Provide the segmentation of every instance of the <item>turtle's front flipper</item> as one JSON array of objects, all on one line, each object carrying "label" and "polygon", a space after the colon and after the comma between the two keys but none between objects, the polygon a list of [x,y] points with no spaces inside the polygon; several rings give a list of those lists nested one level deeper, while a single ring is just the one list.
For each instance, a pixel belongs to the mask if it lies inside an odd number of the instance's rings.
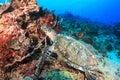
[{"label": "turtle's front flipper", "polygon": [[42,65],[43,67],[45,60],[46,62],[47,57],[51,55],[52,53],[52,51],[51,51],[49,46],[47,46],[44,51],[42,57],[42,59],[40,59],[40,62],[36,71],[36,74],[40,75],[39,74],[41,73]]},{"label": "turtle's front flipper", "polygon": [[37,68],[35,73],[29,76],[25,76],[24,78],[20,78],[19,80],[42,80],[40,78],[42,77],[40,76],[42,71],[42,67],[43,67],[45,60],[46,62],[47,57],[51,55],[53,53],[50,51],[50,47],[48,45],[43,52],[42,58],[38,59],[40,60]]}]

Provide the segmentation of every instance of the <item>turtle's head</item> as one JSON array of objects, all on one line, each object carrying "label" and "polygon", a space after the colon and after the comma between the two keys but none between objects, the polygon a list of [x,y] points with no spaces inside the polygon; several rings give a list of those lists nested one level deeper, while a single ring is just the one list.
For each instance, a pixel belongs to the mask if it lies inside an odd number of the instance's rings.
[{"label": "turtle's head", "polygon": [[51,33],[52,32],[52,28],[46,26],[42,26],[41,29],[44,33],[45,31],[45,34]]},{"label": "turtle's head", "polygon": [[56,32],[51,28],[46,26],[42,26],[41,29],[44,33],[45,31],[45,33],[53,42],[55,40],[56,36]]}]

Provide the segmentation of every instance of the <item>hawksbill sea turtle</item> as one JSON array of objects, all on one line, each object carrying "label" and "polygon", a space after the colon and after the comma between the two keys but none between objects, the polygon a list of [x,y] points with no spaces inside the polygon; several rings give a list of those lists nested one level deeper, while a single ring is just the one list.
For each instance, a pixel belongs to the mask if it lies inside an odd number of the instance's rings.
[{"label": "hawksbill sea turtle", "polygon": [[[98,63],[96,58],[95,58],[94,54],[97,54],[94,52],[96,52],[94,48],[88,44],[86,44],[86,43],[82,41],[78,41],[71,37],[62,35],[63,34],[56,34],[56,32],[51,28],[46,26],[43,26],[42,25],[41,30],[45,32],[45,34],[49,37],[52,42],[53,40],[53,43],[51,47],[50,45],[49,52],[53,52],[58,54],[59,55],[57,56],[62,55],[63,59],[67,65],[83,72],[85,76],[85,80],[105,80],[102,78],[97,78],[100,77],[104,77],[101,74],[103,74],[102,72],[97,69],[97,67]],[[97,71],[98,73],[102,73],[100,74],[101,75],[97,74]]]}]

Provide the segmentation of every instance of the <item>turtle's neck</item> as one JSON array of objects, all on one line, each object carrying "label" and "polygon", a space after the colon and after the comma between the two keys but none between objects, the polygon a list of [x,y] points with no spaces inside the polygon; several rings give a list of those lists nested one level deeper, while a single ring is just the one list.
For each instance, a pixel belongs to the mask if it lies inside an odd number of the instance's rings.
[{"label": "turtle's neck", "polygon": [[57,35],[55,31],[53,30],[50,32],[45,34],[50,38],[50,40],[54,42],[56,38]]}]

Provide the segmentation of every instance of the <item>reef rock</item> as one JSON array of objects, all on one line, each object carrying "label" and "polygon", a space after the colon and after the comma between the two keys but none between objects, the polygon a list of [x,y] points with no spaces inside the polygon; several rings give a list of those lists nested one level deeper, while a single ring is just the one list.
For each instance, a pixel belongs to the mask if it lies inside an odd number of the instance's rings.
[{"label": "reef rock", "polygon": [[120,22],[119,22],[115,24],[114,27],[114,34],[118,37],[120,38]]},{"label": "reef rock", "polygon": [[[26,56],[32,53],[32,54],[36,53],[40,53],[39,56],[41,53],[41,47],[42,45],[44,48],[44,40],[46,36],[45,35],[40,29],[41,25],[49,25],[49,27],[53,27],[59,32],[60,29],[59,28],[56,17],[53,12],[48,10],[44,10],[40,7],[37,4],[35,0],[11,0],[10,3],[5,4],[0,6],[0,42],[0,70],[5,73],[4,75],[8,77],[9,80],[10,75],[6,73],[10,71],[7,70],[7,72],[5,72],[5,66],[7,65],[11,65],[12,68],[7,68],[10,70],[18,67],[19,66],[16,67],[16,62],[22,62],[23,59],[27,57]],[[29,63],[29,60],[32,61],[32,58],[30,58],[25,61]],[[6,79],[5,78],[3,75],[3,77],[1,76],[2,80]],[[12,74],[11,75],[12,79],[14,80]],[[48,21],[46,22],[44,24],[44,21]],[[21,70],[20,68],[21,72],[23,72],[22,69]],[[35,65],[31,66],[34,67]],[[36,57],[33,58],[36,59]],[[43,18],[45,19],[40,19]],[[18,65],[19,65],[19,63],[17,64]],[[27,63],[26,65],[28,65]],[[15,67],[13,67],[14,65]],[[18,70],[19,72],[19,69]],[[1,75],[1,72],[0,74]]]}]

